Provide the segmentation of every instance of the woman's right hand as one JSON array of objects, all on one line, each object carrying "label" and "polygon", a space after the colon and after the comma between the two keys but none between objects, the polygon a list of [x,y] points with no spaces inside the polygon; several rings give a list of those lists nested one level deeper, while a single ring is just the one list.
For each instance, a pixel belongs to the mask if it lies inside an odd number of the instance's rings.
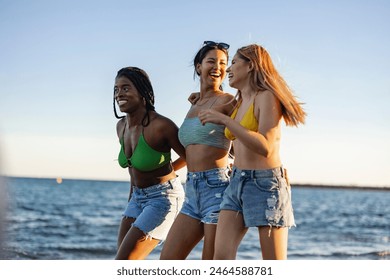
[{"label": "woman's right hand", "polygon": [[204,109],[199,112],[198,117],[203,125],[205,125],[207,123],[212,123],[216,124],[225,125],[224,120],[226,119],[230,119],[229,117],[213,109]]}]

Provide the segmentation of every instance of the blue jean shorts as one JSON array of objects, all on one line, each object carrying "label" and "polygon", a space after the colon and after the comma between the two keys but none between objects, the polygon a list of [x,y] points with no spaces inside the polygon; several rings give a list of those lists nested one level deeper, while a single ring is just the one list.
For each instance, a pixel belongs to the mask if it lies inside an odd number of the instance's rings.
[{"label": "blue jean shorts", "polygon": [[264,226],[287,227],[295,226],[291,197],[291,189],[285,178],[284,171],[282,167],[272,169],[260,170],[241,170],[234,167],[232,173],[231,181],[224,194],[224,199],[221,205],[221,210],[229,210],[241,212],[243,214],[244,222],[246,227]]},{"label": "blue jean shorts", "polygon": [[185,186],[185,199],[181,213],[189,216],[206,224],[217,224],[220,210],[220,204],[221,204],[224,192],[229,183],[228,168],[217,168],[199,172],[187,172],[187,180]]},{"label": "blue jean shorts", "polygon": [[123,214],[124,217],[131,218],[136,218],[132,226],[139,228],[148,237],[160,240],[165,240],[169,230],[180,210],[184,199],[184,190],[179,178],[177,177],[161,184],[151,186],[144,188],[133,187],[133,192],[130,200]]}]

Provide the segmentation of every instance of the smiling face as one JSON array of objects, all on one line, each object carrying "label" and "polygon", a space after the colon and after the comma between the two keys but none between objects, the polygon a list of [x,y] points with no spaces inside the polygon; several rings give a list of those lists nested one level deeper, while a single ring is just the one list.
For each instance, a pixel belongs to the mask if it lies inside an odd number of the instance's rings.
[{"label": "smiling face", "polygon": [[212,85],[217,88],[221,85],[226,75],[227,60],[228,60],[227,56],[225,52],[219,49],[212,49],[207,53],[202,62],[197,64],[196,71],[200,76],[201,82],[206,83]]},{"label": "smiling face", "polygon": [[120,76],[115,79],[114,93],[114,97],[119,107],[121,112],[131,113],[141,108],[145,107],[143,99],[134,85],[129,79],[123,76]]},{"label": "smiling face", "polygon": [[250,62],[238,54],[236,54],[233,58],[231,65],[226,71],[228,72],[229,84],[230,86],[239,90],[243,88],[248,82],[250,77],[249,72],[251,71],[251,67]]}]

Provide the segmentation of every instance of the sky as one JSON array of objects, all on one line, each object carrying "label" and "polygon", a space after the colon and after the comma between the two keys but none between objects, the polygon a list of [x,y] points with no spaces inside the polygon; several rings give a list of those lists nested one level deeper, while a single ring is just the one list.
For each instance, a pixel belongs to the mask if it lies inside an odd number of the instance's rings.
[{"label": "sky", "polygon": [[[239,47],[254,43],[264,46],[269,52],[277,68],[298,97],[308,114],[306,124],[297,128],[282,126],[281,156],[283,164],[287,169],[292,183],[370,186],[390,186],[390,51],[390,0],[369,0],[289,1],[285,0],[215,1],[115,1],[44,1],[0,0],[0,159],[1,173],[6,176],[70,178],[127,181],[129,177],[127,170],[120,168],[116,159],[120,148],[115,129],[117,121],[111,108],[114,80],[117,71],[124,66],[136,66],[142,68],[149,74],[154,88],[157,112],[168,117],[180,126],[190,106],[187,97],[199,88],[199,81],[193,77],[192,59],[205,40],[230,43],[230,60]],[[224,90],[236,94],[225,79]],[[186,168],[178,173],[184,181]]]}]

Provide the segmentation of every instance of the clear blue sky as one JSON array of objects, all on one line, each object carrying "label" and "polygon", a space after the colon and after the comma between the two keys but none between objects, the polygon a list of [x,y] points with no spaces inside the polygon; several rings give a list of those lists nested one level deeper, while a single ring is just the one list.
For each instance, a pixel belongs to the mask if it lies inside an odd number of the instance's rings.
[{"label": "clear blue sky", "polygon": [[[305,106],[308,113],[307,124],[298,128],[283,127],[281,157],[294,183],[349,184],[376,186],[390,186],[390,112],[390,1],[349,1],[341,0],[319,1],[244,1],[49,1],[0,0],[0,149],[2,174],[13,176],[54,177],[74,178],[128,180],[128,172],[119,167],[116,161],[119,148],[115,130],[116,121],[112,109],[112,90],[116,71],[125,66],[139,66],[149,73],[155,90],[157,111],[171,118],[179,127],[189,107],[187,96],[198,89],[198,81],[193,79],[192,59],[204,40],[222,41],[231,44],[231,58],[240,46],[258,42],[268,49],[277,67]],[[225,80],[225,91],[235,93]]]}]

